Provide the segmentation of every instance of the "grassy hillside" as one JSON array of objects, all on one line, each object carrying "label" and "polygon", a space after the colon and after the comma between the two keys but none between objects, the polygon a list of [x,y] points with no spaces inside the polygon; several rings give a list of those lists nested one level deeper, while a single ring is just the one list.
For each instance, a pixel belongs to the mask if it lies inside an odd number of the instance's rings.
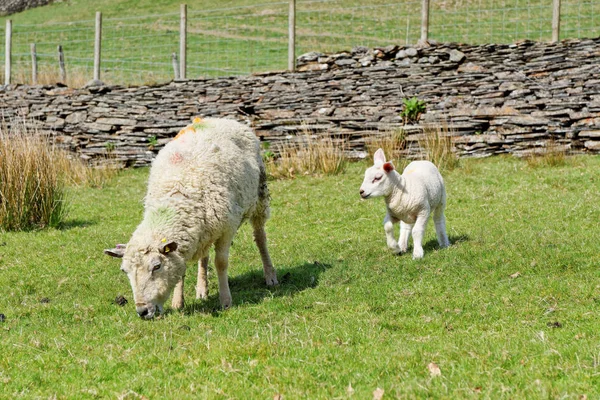
[{"label": "grassy hillside", "polygon": [[[0,312],[6,316],[0,327],[0,398],[274,398],[278,393],[289,399],[371,398],[377,387],[385,391],[384,398],[599,398],[600,392],[598,353],[599,274],[598,231],[599,157],[573,158],[560,168],[533,168],[521,160],[499,157],[485,160],[464,160],[461,168],[445,175],[449,198],[447,214],[451,248],[438,251],[431,223],[426,234],[425,259],[415,262],[409,255],[395,256],[386,251],[382,222],[385,211],[383,200],[359,201],[358,190],[366,164],[353,164],[344,175],[271,182],[273,214],[267,226],[272,256],[282,284],[271,290],[264,285],[259,257],[247,225],[239,233],[232,248],[230,275],[234,308],[219,312],[215,275],[210,276],[210,300],[193,301],[196,266],[190,266],[186,283],[187,308],[153,321],[142,321],[136,316],[128,280],[119,270],[118,262],[102,254],[102,249],[127,239],[140,219],[147,170],[127,170],[105,189],[76,189],[69,221],[62,228],[28,233],[0,233]],[[113,300],[123,294],[130,302],[120,307]],[[429,363],[438,365],[441,375],[430,372]]]},{"label": "grassy hillside", "polygon": [[[89,80],[93,63],[94,11],[103,12],[103,79],[110,82],[135,83],[170,80],[173,76],[171,53],[178,52],[179,2],[167,0],[97,0],[91,8],[88,0],[66,0],[10,16],[14,24],[15,75],[18,81],[28,81],[30,73],[29,44],[37,43],[41,73],[49,74],[48,80],[56,79],[56,45],[61,44],[65,50],[70,82]],[[189,16],[188,77],[237,75],[260,71],[285,69],[287,65],[287,2],[259,2],[247,0],[223,1],[188,1]],[[420,1],[400,2],[385,0],[333,0],[329,1],[297,1],[297,54],[309,51],[330,51],[347,50],[357,45],[378,46],[393,44],[415,43],[420,35]],[[546,40],[550,38],[551,8],[547,0],[507,0],[500,3],[495,0],[448,0],[431,2],[431,37],[438,40],[474,43],[497,42],[512,42],[522,39]],[[563,4],[562,37],[590,37],[600,35],[600,0],[565,0]],[[4,19],[0,18],[0,29],[4,29]]]}]

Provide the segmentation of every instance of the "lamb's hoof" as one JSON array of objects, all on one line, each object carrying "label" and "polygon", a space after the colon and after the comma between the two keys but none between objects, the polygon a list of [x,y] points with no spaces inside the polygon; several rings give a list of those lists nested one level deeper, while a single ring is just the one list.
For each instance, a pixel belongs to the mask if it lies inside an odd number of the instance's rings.
[{"label": "lamb's hoof", "polygon": [[404,252],[398,247],[389,247],[389,249],[392,253],[392,254],[396,255],[400,255]]},{"label": "lamb's hoof", "polygon": [[413,260],[423,259],[422,258],[424,257],[424,253],[423,249],[417,249],[419,250],[414,250],[413,255]]},{"label": "lamb's hoof", "polygon": [[199,300],[204,300],[208,299],[208,290],[197,290],[196,295],[196,299]]}]

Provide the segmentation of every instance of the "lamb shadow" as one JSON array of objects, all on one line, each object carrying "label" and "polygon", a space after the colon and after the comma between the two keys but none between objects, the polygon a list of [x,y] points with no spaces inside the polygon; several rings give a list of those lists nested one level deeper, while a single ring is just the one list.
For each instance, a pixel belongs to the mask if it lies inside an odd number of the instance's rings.
[{"label": "lamb shadow", "polygon": [[[233,307],[238,307],[250,304],[258,304],[268,297],[275,297],[290,296],[310,288],[318,286],[320,274],[332,267],[332,265],[316,261],[312,263],[306,263],[297,266],[277,268],[279,285],[272,287],[266,286],[262,269],[248,272],[238,276],[230,277],[229,282],[230,289],[233,300]],[[195,300],[184,306],[183,313],[187,315],[198,313],[210,314],[216,317],[220,316],[222,311],[220,306],[218,293],[215,288],[207,300]],[[216,279],[216,274],[212,273],[211,279]]]},{"label": "lamb shadow", "polygon": [[[471,240],[469,236],[465,234],[461,234],[459,235],[450,235],[449,238],[451,248],[455,244],[459,243],[464,242]],[[437,241],[437,239],[433,239],[426,242],[423,246],[423,247],[425,251],[429,251],[437,249],[439,249],[439,245]]]}]

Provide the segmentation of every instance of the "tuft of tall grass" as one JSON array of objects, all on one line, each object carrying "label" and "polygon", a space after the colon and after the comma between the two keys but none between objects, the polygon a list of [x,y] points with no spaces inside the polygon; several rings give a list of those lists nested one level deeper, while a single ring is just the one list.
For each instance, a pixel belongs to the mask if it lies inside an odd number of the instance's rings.
[{"label": "tuft of tall grass", "polygon": [[566,154],[567,152],[565,146],[561,146],[555,140],[549,140],[541,152],[533,153],[524,158],[528,165],[533,168],[542,167],[551,167],[564,166],[566,163]]},{"label": "tuft of tall grass", "polygon": [[335,175],[344,171],[347,165],[347,160],[344,154],[345,145],[329,137],[320,138],[305,132],[300,142],[286,142],[279,145],[278,148],[279,157],[273,157],[268,159],[266,165],[268,174],[272,179],[292,178],[298,175],[312,175],[316,174]]},{"label": "tuft of tall grass", "polygon": [[36,135],[29,135],[26,131],[1,129],[0,134],[0,229],[11,231],[33,229],[59,225],[65,216],[67,210],[65,176],[55,161],[63,155],[57,148],[50,146],[44,138]]},{"label": "tuft of tall grass", "polygon": [[397,160],[401,159],[401,152],[405,149],[406,145],[405,139],[406,135],[404,130],[401,127],[400,129],[375,133],[367,138],[365,145],[368,153],[369,160],[373,161],[373,156],[377,149],[381,148],[388,159],[393,160]]},{"label": "tuft of tall grass", "polygon": [[45,135],[40,134],[25,123],[13,124],[11,130],[4,127],[0,128],[0,230],[17,231],[59,226],[64,219],[68,210],[67,189],[69,185],[101,186],[117,172],[111,168],[99,169],[91,168],[78,159],[74,159],[68,152],[52,144]]},{"label": "tuft of tall grass", "polygon": [[422,138],[418,141],[423,151],[423,157],[433,163],[441,170],[451,171],[457,167],[459,163],[459,159],[453,150],[452,137],[452,133],[447,123],[439,124],[427,124],[423,125],[423,133]]},{"label": "tuft of tall grass", "polygon": [[[44,64],[38,65],[37,85],[55,85],[60,82],[72,88],[80,88],[86,85],[91,79],[91,71],[81,68],[73,68],[67,69],[66,81],[63,83],[58,68],[49,66]],[[12,82],[29,85],[33,84],[31,73],[31,67],[16,68],[16,69],[12,76]]]}]

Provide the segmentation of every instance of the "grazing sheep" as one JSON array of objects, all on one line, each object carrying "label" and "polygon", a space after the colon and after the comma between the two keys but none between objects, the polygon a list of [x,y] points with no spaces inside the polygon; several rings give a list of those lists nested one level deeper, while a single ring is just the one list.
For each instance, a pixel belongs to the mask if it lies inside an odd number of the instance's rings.
[{"label": "grazing sheep", "polygon": [[[385,156],[382,149],[378,149],[374,155],[374,165],[366,170],[364,180],[360,188],[360,194],[363,199],[384,196],[387,208],[387,213],[384,219],[384,228],[386,235],[388,247],[395,253],[407,252],[409,238],[412,232],[414,244],[413,259],[419,259],[423,257],[422,241],[430,213],[432,212],[435,225],[438,242],[441,247],[449,247],[449,242],[446,232],[444,210],[446,202],[446,195],[443,179],[435,165],[428,161],[413,161],[404,170],[402,175],[397,172],[391,162],[386,162]],[[400,220],[400,240],[396,242],[392,226]]]},{"label": "grazing sheep", "polygon": [[208,298],[207,272],[209,248],[215,244],[215,265],[218,277],[220,303],[223,308],[229,308],[232,302],[227,275],[229,250],[237,230],[245,220],[249,220],[253,227],[255,240],[261,255],[267,285],[277,285],[277,278],[268,251],[264,226],[269,216],[269,198],[264,167],[257,138],[251,129],[233,120],[196,118],[193,124],[185,128],[159,152],[152,165],[144,207],[144,218],[133,234],[128,244],[104,251],[110,256],[123,258],[121,269],[128,275],[133,292],[137,313],[148,320],[162,311],[163,305],[173,290],[172,307],[180,309],[184,305],[183,287],[187,260],[199,260],[198,279],[195,298]]}]

